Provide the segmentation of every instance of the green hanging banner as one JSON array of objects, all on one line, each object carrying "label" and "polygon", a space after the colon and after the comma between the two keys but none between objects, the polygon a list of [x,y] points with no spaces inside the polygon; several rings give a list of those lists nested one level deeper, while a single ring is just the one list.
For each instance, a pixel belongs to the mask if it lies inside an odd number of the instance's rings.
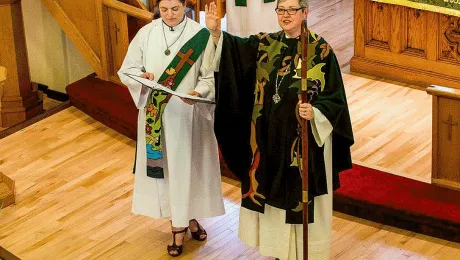
[{"label": "green hanging banner", "polygon": [[247,6],[247,0],[235,0],[235,5],[238,6]]},{"label": "green hanging banner", "polygon": [[[235,0],[235,5],[238,6],[247,6],[247,0]],[[273,2],[276,0],[264,0],[264,3],[268,3]]]}]

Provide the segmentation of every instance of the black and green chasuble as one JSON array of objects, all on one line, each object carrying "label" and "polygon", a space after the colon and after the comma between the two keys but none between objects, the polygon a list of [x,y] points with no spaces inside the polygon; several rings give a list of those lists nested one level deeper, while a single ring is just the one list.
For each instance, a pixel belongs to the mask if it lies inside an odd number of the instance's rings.
[{"label": "black and green chasuble", "polygon": [[[223,32],[223,45],[216,92],[217,102],[215,124],[215,132],[223,156],[229,167],[242,182],[242,206],[251,210],[263,213],[265,203],[278,208],[286,210],[286,223],[302,224],[301,176],[299,168],[302,160],[300,130],[300,119],[297,106],[301,85],[301,39],[288,39],[282,31],[271,34],[260,33],[243,39]],[[325,115],[333,127],[332,137],[333,191],[340,186],[338,173],[352,167],[351,160],[350,147],[354,142],[347,102],[339,66],[334,53],[327,42],[316,34],[310,34],[309,39],[308,78],[308,97],[312,105]],[[318,147],[309,127],[309,198],[327,194],[327,186],[323,147]],[[310,222],[313,222],[313,203],[309,203]]]}]

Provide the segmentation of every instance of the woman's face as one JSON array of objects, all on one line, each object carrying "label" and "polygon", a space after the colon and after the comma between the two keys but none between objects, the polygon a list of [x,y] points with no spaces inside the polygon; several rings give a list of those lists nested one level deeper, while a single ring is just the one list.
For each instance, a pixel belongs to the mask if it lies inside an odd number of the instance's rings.
[{"label": "woman's face", "polygon": [[175,26],[180,23],[183,19],[184,18],[186,5],[184,4],[179,0],[162,0],[159,4],[160,15],[161,17],[167,25],[172,26],[170,27]]},{"label": "woman's face", "polygon": [[[278,13],[278,20],[279,24],[284,31],[291,35],[297,36],[300,34],[302,21],[306,19],[308,13],[308,9],[301,8],[299,4],[299,0],[284,0],[280,1],[277,7],[278,11],[285,12],[281,14]],[[294,13],[289,15],[289,12]]]}]

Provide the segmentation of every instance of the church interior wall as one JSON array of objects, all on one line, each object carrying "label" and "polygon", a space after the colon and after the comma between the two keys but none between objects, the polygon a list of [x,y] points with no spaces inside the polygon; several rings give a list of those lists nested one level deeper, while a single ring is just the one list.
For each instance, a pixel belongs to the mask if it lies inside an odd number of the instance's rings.
[{"label": "church interior wall", "polygon": [[22,0],[22,6],[28,56],[31,81],[39,83],[47,86],[52,90],[65,93],[65,87],[69,84],[82,78],[94,72],[93,70],[78,51],[74,45],[59,26],[41,1],[33,0]]}]

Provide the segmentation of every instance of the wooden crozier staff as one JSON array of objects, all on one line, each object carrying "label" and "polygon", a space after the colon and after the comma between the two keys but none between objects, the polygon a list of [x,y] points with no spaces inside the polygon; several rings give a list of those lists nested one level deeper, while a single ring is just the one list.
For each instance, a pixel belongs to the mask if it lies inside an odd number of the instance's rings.
[{"label": "wooden crozier staff", "polygon": [[[308,260],[308,168],[308,124],[308,120],[302,119],[301,131],[302,149],[302,191],[303,213],[303,259]],[[301,85],[302,91],[300,96],[302,103],[308,103],[307,94],[307,70],[308,47],[309,33],[307,25],[307,20],[302,21],[301,34],[301,53],[302,57],[301,68]]]}]

